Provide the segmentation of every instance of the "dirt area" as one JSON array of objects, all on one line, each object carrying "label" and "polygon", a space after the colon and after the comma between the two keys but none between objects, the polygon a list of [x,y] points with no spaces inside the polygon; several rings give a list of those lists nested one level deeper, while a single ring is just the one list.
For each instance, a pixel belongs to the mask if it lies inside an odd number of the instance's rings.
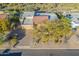
[{"label": "dirt area", "polygon": [[[26,30],[25,34],[26,32],[26,34],[23,39],[22,38],[18,44],[17,44],[15,48],[16,48],[20,49],[18,48],[22,49],[33,48],[55,48],[53,49],[58,48],[67,48],[65,49],[71,48],[75,48],[73,49],[78,48],[79,48],[79,29],[74,33],[76,34],[72,35],[70,39],[65,43],[55,43],[51,41],[50,41],[47,43],[42,43],[42,42],[38,44],[35,45],[33,39],[33,30]],[[10,47],[9,43],[4,43],[6,44],[1,45],[6,48],[10,48]],[[0,46],[0,48],[1,48],[1,47]]]},{"label": "dirt area", "polygon": [[26,32],[24,38],[20,40],[21,41],[17,44],[16,48],[23,48],[21,49],[26,48],[30,48],[31,47],[32,39],[33,41],[32,37],[33,39],[32,35],[33,37],[32,30],[26,30]]},{"label": "dirt area", "polygon": [[55,43],[51,41],[47,43],[40,43],[33,46],[32,48],[71,48],[69,49],[73,48],[76,49],[74,48],[79,48],[79,27],[76,32],[75,31],[75,35],[74,33],[69,40],[65,43]]}]

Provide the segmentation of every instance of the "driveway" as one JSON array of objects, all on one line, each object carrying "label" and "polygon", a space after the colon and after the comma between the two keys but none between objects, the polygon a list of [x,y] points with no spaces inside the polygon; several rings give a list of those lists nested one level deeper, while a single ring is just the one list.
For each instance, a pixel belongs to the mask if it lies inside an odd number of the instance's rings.
[{"label": "driveway", "polygon": [[22,38],[16,46],[15,48],[23,49],[24,47],[24,49],[32,47],[31,46],[31,44],[33,39],[31,38],[33,38],[32,34],[32,30],[26,30],[24,38]]}]

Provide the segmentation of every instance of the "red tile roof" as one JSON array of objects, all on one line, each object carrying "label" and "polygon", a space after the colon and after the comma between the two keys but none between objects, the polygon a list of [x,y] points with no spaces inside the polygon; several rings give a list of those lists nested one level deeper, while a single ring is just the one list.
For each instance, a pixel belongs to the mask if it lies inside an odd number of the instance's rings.
[{"label": "red tile roof", "polygon": [[0,14],[0,19],[4,19],[8,16],[6,14]]},{"label": "red tile roof", "polygon": [[34,16],[33,19],[33,23],[38,24],[42,23],[48,20],[48,16]]}]

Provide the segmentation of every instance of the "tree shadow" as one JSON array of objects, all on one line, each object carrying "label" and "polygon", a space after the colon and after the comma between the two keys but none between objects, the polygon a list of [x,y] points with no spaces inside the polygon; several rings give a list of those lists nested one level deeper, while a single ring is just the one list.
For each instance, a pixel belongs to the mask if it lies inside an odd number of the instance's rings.
[{"label": "tree shadow", "polygon": [[64,39],[64,43],[67,43],[69,39],[70,38],[65,36]]},{"label": "tree shadow", "polygon": [[12,47],[15,47],[19,42],[21,40],[25,37],[25,31],[24,31],[21,29],[17,29],[15,30],[11,30],[9,34],[7,36],[5,42],[7,42],[11,40],[12,40],[12,38],[16,36],[16,41],[17,41],[15,45]]},{"label": "tree shadow", "polygon": [[15,29],[11,29],[9,33],[6,37],[5,42],[7,42],[11,40],[12,40],[12,38],[16,37],[16,41],[17,41],[15,45],[12,47],[15,47],[19,42],[19,40],[22,40],[25,36],[25,31],[26,30],[22,29],[20,22],[19,22],[14,25]]},{"label": "tree shadow", "polygon": [[73,34],[69,36],[65,36],[64,39],[64,43],[68,43],[69,39],[70,40],[73,35]]},{"label": "tree shadow", "polygon": [[79,34],[76,34],[77,39],[79,40]]},{"label": "tree shadow", "polygon": [[17,29],[15,30],[11,30],[9,34],[6,36],[8,36],[7,39],[9,39],[14,36],[16,35],[17,39],[20,40],[25,36],[25,31],[24,31],[21,29]]},{"label": "tree shadow", "polygon": [[11,49],[5,49],[1,54],[0,52],[0,56],[21,56],[22,54],[22,52],[12,52]]}]

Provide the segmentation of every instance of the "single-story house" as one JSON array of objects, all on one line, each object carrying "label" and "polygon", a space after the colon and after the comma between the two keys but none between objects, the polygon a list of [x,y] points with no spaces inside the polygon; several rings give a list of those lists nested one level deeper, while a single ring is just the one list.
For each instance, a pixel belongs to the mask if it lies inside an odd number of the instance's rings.
[{"label": "single-story house", "polygon": [[43,12],[39,11],[41,12],[37,11],[39,12],[35,12],[35,16],[48,16],[48,20],[58,20],[58,18],[56,14],[52,12]]},{"label": "single-story house", "polygon": [[32,29],[33,28],[33,24],[40,24],[48,20],[50,21],[51,20],[57,20],[58,18],[56,14],[55,13],[45,12],[40,12],[42,11],[36,12],[37,11],[33,12],[22,12],[24,13],[20,15],[20,18],[21,26],[27,29]]},{"label": "single-story house", "polygon": [[0,14],[0,19],[6,19],[7,15],[5,14]]},{"label": "single-story house", "polygon": [[33,20],[34,12],[24,12],[24,13],[20,15],[20,22],[22,27],[26,29],[33,29]]},{"label": "single-story house", "polygon": [[74,12],[70,12],[72,13],[65,13],[64,16],[71,20],[71,24],[72,28],[75,28],[79,26],[79,13],[77,12],[78,13]]},{"label": "single-story house", "polygon": [[5,20],[7,18],[7,14],[2,11],[0,11],[0,19]]}]

